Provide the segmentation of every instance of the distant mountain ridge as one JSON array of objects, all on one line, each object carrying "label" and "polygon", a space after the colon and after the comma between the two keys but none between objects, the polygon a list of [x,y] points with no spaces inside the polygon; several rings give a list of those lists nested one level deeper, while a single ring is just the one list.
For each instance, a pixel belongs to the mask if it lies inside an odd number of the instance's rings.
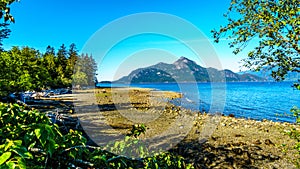
[{"label": "distant mountain ridge", "polygon": [[133,71],[127,76],[125,76],[114,82],[117,83],[161,83],[184,82],[242,82],[266,81],[265,79],[258,76],[247,73],[243,74],[237,74],[232,71],[227,69],[223,70],[218,70],[214,68],[205,68],[199,65],[195,62],[185,57],[180,57],[178,60],[171,64],[161,62],[157,64],[144,68],[139,68]]},{"label": "distant mountain ridge", "polygon": [[[238,74],[249,74],[264,78],[265,79],[268,81],[275,81],[273,77],[271,76],[272,72],[272,70],[264,69],[265,70],[257,71],[252,71],[250,70],[246,71],[238,72]],[[297,72],[288,72],[286,76],[285,77],[284,81],[298,81],[300,78],[300,74]]]}]

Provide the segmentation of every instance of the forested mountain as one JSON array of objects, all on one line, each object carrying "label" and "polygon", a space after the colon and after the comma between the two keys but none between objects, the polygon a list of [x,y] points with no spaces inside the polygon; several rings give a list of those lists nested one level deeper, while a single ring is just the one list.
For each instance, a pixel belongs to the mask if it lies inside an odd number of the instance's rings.
[{"label": "forested mountain", "polygon": [[118,83],[157,83],[180,82],[226,82],[255,81],[265,81],[265,79],[254,75],[248,74],[244,74],[240,75],[231,71],[226,69],[224,70],[218,70],[214,68],[205,68],[195,63],[195,62],[184,57],[182,57],[176,61],[172,64],[162,63],[162,62],[152,66],[144,68],[140,68],[133,71],[128,75],[116,81]]}]

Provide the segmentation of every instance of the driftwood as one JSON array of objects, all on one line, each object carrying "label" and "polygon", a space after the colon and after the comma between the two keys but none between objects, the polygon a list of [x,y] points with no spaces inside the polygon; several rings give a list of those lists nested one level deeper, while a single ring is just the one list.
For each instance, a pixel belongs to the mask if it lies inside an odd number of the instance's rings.
[{"label": "driftwood", "polygon": [[53,124],[57,124],[60,128],[61,132],[65,133],[69,132],[70,129],[78,130],[82,132],[83,132],[78,119],[69,115],[69,114],[74,112],[74,110],[72,102],[69,102],[70,98],[66,98],[68,99],[66,100],[62,97],[58,99],[54,98],[55,99],[49,98],[44,98],[27,100],[27,102],[24,102],[16,99],[15,102],[23,106],[28,109],[36,109],[46,114],[46,116],[50,119]]}]

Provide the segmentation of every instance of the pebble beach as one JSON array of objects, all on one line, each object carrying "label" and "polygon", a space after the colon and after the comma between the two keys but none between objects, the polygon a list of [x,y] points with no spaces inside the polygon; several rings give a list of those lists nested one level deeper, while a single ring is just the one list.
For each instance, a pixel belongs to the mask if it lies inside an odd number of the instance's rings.
[{"label": "pebble beach", "polygon": [[[219,114],[212,115],[204,112],[196,112],[171,104],[170,100],[176,99],[182,97],[180,93],[160,91],[150,89],[134,88],[97,88],[99,89],[79,90],[72,93],[50,98],[40,98],[40,101],[34,101],[36,108],[41,110],[47,113],[57,111],[49,115],[57,116],[57,112],[62,117],[69,121],[70,128],[81,129],[88,138],[90,143],[104,146],[116,140],[122,140],[125,136],[135,124],[145,124],[147,129],[144,135],[141,135],[140,139],[147,143],[149,149],[169,151],[181,156],[188,162],[193,164],[197,168],[295,168],[295,160],[300,158],[298,153],[294,148],[295,140],[290,138],[286,133],[293,129],[300,131],[299,126],[291,123],[274,122],[267,120],[259,121],[231,116],[223,116]],[[48,106],[37,104],[38,102],[44,103]]]},{"label": "pebble beach", "polygon": [[[88,91],[82,91],[77,93],[80,97],[75,94],[78,104],[75,103],[75,108],[83,104],[90,105],[94,105],[90,113],[86,110],[73,114],[81,120],[82,124],[88,133],[93,133],[92,139],[99,144],[108,142],[97,138],[108,138],[107,135],[114,136],[124,136],[131,129],[132,125],[144,123],[147,127],[147,131],[140,139],[149,140],[150,147],[154,147],[164,145],[168,150],[185,157],[187,161],[193,163],[196,168],[295,168],[294,161],[300,157],[293,147],[296,141],[292,139],[285,133],[293,128],[299,130],[299,126],[289,123],[274,122],[266,120],[261,121],[218,115],[211,115],[207,113],[199,112],[193,112],[171,104],[167,101],[181,97],[181,94],[172,92],[156,91],[150,89],[128,88],[120,88],[116,89],[106,88],[102,88]],[[103,131],[91,131],[102,126]],[[83,99],[85,97],[94,99]],[[90,103],[84,103],[86,100]]]}]

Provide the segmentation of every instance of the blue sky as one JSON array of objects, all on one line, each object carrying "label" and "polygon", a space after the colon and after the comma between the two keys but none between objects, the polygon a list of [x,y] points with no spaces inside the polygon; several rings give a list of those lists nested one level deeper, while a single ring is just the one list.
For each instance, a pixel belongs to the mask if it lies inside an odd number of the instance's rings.
[{"label": "blue sky", "polygon": [[[232,49],[228,48],[227,41],[223,41],[219,44],[214,44],[211,40],[211,30],[225,24],[226,20],[223,16],[230,4],[230,0],[213,0],[209,1],[191,0],[166,0],[162,1],[156,0],[62,0],[22,0],[18,3],[15,3],[12,7],[11,12],[15,18],[16,22],[10,26],[12,32],[10,38],[4,41],[4,48],[9,49],[13,46],[29,46],[37,49],[43,52],[48,45],[54,46],[57,50],[61,44],[69,45],[74,42],[80,52],[87,52],[92,54],[98,63],[100,80],[112,80],[129,73],[133,69],[139,67],[144,67],[161,61],[171,63],[178,59],[181,55],[187,57],[206,67],[219,67],[204,60],[211,52],[215,52],[224,69],[230,69],[234,71],[239,71],[239,60],[245,57],[245,53],[236,56],[232,54]],[[188,39],[195,41],[210,41],[212,46],[209,50],[202,48],[201,57],[179,39],[163,34],[152,34],[148,32],[132,35],[123,38],[119,38],[109,49],[104,46],[107,45],[107,38],[114,38],[115,34],[114,32],[126,34],[134,29],[133,25],[123,26],[119,28],[116,23],[126,17],[143,13],[150,12],[168,15],[186,21],[186,23],[194,26],[202,33],[202,37],[197,39]],[[161,21],[162,26],[171,32],[181,30],[185,35],[184,28],[180,26],[175,28],[164,25],[164,21]],[[105,34],[104,39],[100,36],[104,28],[111,26],[114,30]],[[135,24],[139,24],[148,20],[142,17],[141,21],[137,19]],[[197,42],[198,46],[202,44]]]}]

